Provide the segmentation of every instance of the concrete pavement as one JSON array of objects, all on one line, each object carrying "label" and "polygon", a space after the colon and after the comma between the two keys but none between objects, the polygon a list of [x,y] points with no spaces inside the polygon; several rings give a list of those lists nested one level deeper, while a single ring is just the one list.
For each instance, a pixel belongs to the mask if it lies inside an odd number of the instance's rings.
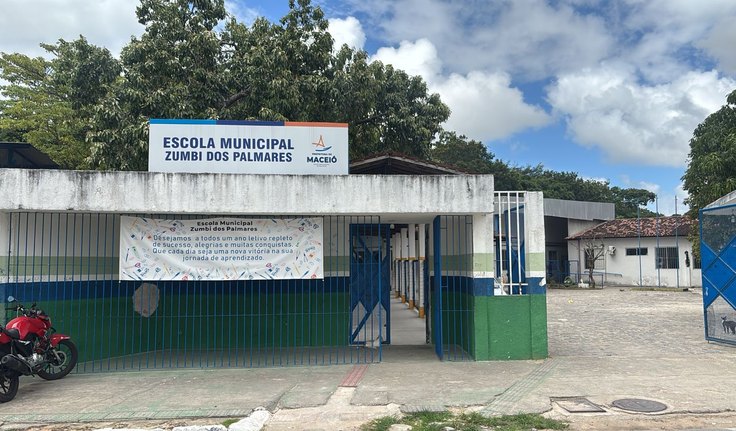
[{"label": "concrete pavement", "polygon": [[[549,290],[548,296],[549,359],[541,361],[438,362],[431,346],[410,342],[406,345],[384,347],[384,362],[369,365],[355,387],[340,387],[341,382],[356,369],[354,365],[341,365],[281,368],[200,370],[189,369],[71,375],[61,381],[49,382],[36,378],[23,378],[18,395],[12,402],[0,405],[0,421],[4,430],[30,423],[67,424],[74,422],[115,423],[123,427],[138,420],[220,423],[217,418],[244,417],[259,406],[273,413],[266,430],[307,429],[349,429],[374,418],[404,411],[451,408],[466,408],[490,414],[511,414],[519,412],[542,412],[571,421],[579,429],[623,429],[624,422],[635,429],[683,429],[736,426],[736,396],[732,396],[736,383],[735,348],[704,341],[702,298],[697,292],[643,291],[610,287],[598,290]],[[660,414],[635,414],[612,407],[612,401],[623,398],[641,398],[665,403],[667,410]],[[569,413],[551,399],[564,397],[583,397],[604,409],[603,413]],[[670,419],[682,418],[674,425]]]}]

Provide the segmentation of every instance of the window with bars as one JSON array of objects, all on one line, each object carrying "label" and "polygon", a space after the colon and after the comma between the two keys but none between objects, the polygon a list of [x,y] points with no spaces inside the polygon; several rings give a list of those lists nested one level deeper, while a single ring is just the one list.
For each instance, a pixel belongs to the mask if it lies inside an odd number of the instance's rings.
[{"label": "window with bars", "polygon": [[602,247],[595,247],[593,248],[586,248],[584,251],[584,259],[585,269],[603,269],[605,268],[603,256],[604,256],[603,252]]},{"label": "window with bars", "polygon": [[656,269],[679,269],[678,255],[677,257],[678,251],[677,247],[657,247],[656,250]]}]

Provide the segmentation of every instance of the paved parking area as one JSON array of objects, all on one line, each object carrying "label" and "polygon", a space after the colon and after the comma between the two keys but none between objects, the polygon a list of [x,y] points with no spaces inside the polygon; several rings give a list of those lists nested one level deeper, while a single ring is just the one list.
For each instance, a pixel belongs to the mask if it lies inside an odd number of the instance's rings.
[{"label": "paved parking area", "polygon": [[[698,292],[652,291],[610,287],[596,290],[549,290],[548,297],[549,360],[445,363],[437,360],[430,345],[394,346],[385,350],[383,363],[369,365],[355,388],[339,386],[354,370],[352,365],[250,369],[200,370],[194,369],[73,375],[55,383],[24,377],[17,399],[0,406],[0,421],[5,429],[31,422],[57,423],[56,429],[70,428],[70,422],[111,421],[119,426],[144,418],[148,421],[210,417],[242,417],[261,405],[273,413],[266,430],[312,429],[317,430],[351,429],[377,416],[425,408],[467,408],[494,414],[541,412],[573,421],[573,429],[681,429],[714,428],[736,422],[736,397],[731,396],[736,385],[736,348],[704,341],[702,299]],[[660,415],[636,415],[616,409],[611,403],[620,398],[644,398],[664,403],[668,409]],[[604,413],[567,414],[552,399],[560,397],[584,397],[603,408]]]},{"label": "paved parking area", "polygon": [[702,295],[697,291],[659,291],[609,287],[603,289],[583,290],[550,289],[548,293],[548,316],[549,352],[551,357],[609,357],[648,358],[698,355],[728,355],[736,351],[731,347],[705,342],[704,334]]}]

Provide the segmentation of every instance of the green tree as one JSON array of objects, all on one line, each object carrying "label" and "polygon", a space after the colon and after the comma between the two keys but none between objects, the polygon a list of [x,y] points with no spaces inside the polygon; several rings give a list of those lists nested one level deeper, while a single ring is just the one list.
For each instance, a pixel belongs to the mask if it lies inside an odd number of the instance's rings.
[{"label": "green tree", "polygon": [[335,54],[331,35],[327,32],[328,22],[320,8],[312,6],[310,0],[290,0],[290,11],[276,24],[260,18],[249,27],[232,18],[228,18],[222,31],[216,26],[226,19],[223,0],[143,0],[137,11],[139,21],[147,27],[140,39],[134,39],[122,51],[123,74],[95,109],[94,122],[97,128],[87,136],[92,143],[92,164],[99,169],[143,170],[147,166],[147,122],[149,118],[211,118],[343,122],[350,123],[350,158],[356,158],[377,152],[396,151],[422,158],[428,157],[431,140],[440,132],[440,124],[448,118],[449,110],[436,94],[429,94],[426,84],[422,79],[377,62],[369,63],[367,53],[344,46]]},{"label": "green tree", "polygon": [[690,206],[690,214],[697,217],[698,211],[720,197],[736,189],[736,90],[727,95],[727,103],[717,111],[709,116],[696,128],[690,141],[690,149],[686,171],[682,178],[684,182],[683,187],[689,194],[685,202]]},{"label": "green tree", "polygon": [[626,189],[622,189],[618,187],[611,187],[612,200],[616,205],[616,214],[617,218],[653,217],[658,215],[644,207],[648,204],[655,201],[656,196],[653,192],[643,189],[630,188]]},{"label": "green tree", "polygon": [[108,50],[91,45],[83,38],[68,42],[60,39],[56,44],[41,44],[52,58],[48,60],[41,57],[33,58],[20,54],[0,53],[0,77],[9,83],[1,87],[3,98],[0,102],[0,135],[4,139],[28,142],[46,153],[64,168],[86,168],[89,148],[85,141],[86,134],[91,130],[92,107],[106,94],[108,85],[116,79],[120,72],[120,67]]},{"label": "green tree", "polygon": [[[710,115],[700,124],[696,128],[690,141],[690,149],[686,171],[683,177],[683,189],[689,193],[685,201],[690,207],[689,215],[697,220],[699,210],[726,194],[736,189],[736,89],[727,96],[726,104],[717,111]],[[696,261],[700,259],[700,243],[699,232],[696,225],[689,236],[693,246],[693,256]]]},{"label": "green tree", "polygon": [[620,218],[637,218],[637,208],[641,217],[655,216],[656,214],[642,207],[655,200],[654,193],[641,189],[622,189],[618,187],[610,187],[609,182],[583,179],[576,172],[560,172],[545,169],[543,165],[520,167],[512,167],[503,161],[497,160],[484,144],[453,132],[442,131],[432,149],[430,157],[435,162],[451,166],[466,172],[476,174],[494,174],[496,190],[519,190],[542,191],[547,198],[600,202],[613,202],[616,206],[616,215]]},{"label": "green tree", "polygon": [[98,169],[144,170],[147,166],[148,118],[216,118],[225,92],[221,76],[223,68],[221,42],[214,29],[226,16],[223,0],[142,0],[136,11],[138,19],[146,28],[140,39],[134,38],[121,52],[123,74],[100,103],[95,106],[94,119],[95,128],[88,138],[92,145],[91,162]]},{"label": "green tree", "polygon": [[436,94],[430,94],[426,84],[421,78],[378,62],[369,62],[367,52],[343,46],[337,52],[333,52],[333,40],[327,31],[328,23],[319,7],[312,7],[309,0],[291,1],[288,14],[277,25],[260,18],[249,28],[233,20],[228,23],[222,38],[228,49],[227,82],[232,94],[227,100],[223,116],[230,118],[246,118],[300,121],[325,121],[349,123],[350,157],[354,159],[379,152],[394,151],[421,158],[429,157],[430,143],[441,130],[440,126],[449,116],[449,110]]},{"label": "green tree", "polygon": [[493,174],[495,190],[519,190],[520,180],[520,175],[509,167],[507,163],[496,159],[493,153],[489,151],[487,147],[479,141],[474,140],[450,131],[442,131],[431,150],[430,159],[434,162],[454,167],[462,171],[473,174]]}]

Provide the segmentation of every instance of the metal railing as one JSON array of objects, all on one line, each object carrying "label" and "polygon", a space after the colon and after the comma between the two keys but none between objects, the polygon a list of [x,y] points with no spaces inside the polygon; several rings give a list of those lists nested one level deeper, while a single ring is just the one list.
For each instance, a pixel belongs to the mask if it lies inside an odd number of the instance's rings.
[{"label": "metal railing", "polygon": [[[78,372],[89,372],[159,368],[253,367],[377,362],[381,357],[381,330],[386,314],[385,307],[375,306],[385,284],[381,277],[364,280],[356,279],[356,268],[380,268],[386,248],[356,258],[357,242],[350,226],[381,225],[378,216],[324,216],[324,278],[313,280],[207,281],[121,281],[119,276],[120,214],[60,213],[9,213],[8,250],[0,250],[0,278],[0,292],[3,298],[12,295],[26,303],[37,302],[51,317],[54,327],[72,337],[79,349]],[[186,219],[212,217],[216,215],[146,214],[145,218]]]}]

